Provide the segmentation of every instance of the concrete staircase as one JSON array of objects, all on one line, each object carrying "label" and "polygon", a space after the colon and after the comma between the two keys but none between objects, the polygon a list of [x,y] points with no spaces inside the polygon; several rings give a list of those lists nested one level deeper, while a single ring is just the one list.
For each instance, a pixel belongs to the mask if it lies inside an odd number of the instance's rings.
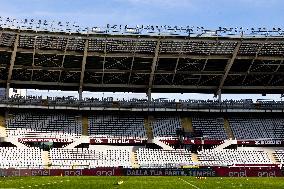
[{"label": "concrete staircase", "polygon": [[229,139],[234,139],[234,135],[231,128],[229,123],[228,118],[224,118],[224,128],[226,132]]},{"label": "concrete staircase", "polygon": [[51,161],[50,160],[50,156],[48,151],[42,151],[41,156],[42,156],[42,160],[44,169],[49,169],[50,168],[49,165]]},{"label": "concrete staircase", "polygon": [[146,132],[146,133],[148,140],[152,140],[154,138],[152,128],[152,126],[151,126],[154,119],[154,117],[152,116],[146,116],[144,119],[144,125]]},{"label": "concrete staircase", "polygon": [[221,150],[233,144],[237,144],[237,140],[233,140],[229,139],[230,140],[224,140],[224,143],[220,145],[213,149],[217,150]]},{"label": "concrete staircase", "polygon": [[167,150],[174,150],[174,148],[173,148],[169,145],[163,142],[162,142],[158,139],[155,138],[151,140],[148,140],[149,143],[153,143],[161,147],[162,149]]},{"label": "concrete staircase", "polygon": [[82,135],[84,136],[88,136],[88,116],[83,114],[82,117]]},{"label": "concrete staircase", "polygon": [[195,164],[199,164],[198,156],[197,153],[192,153],[192,160]]},{"label": "concrete staircase", "polygon": [[137,156],[136,152],[131,152],[131,155],[130,160],[132,168],[139,168],[140,166],[138,163]]},{"label": "concrete staircase", "polygon": [[63,148],[72,149],[79,145],[83,143],[89,143],[90,141],[89,136],[81,136],[81,137],[76,139],[75,141],[70,144],[69,144]]},{"label": "concrete staircase", "polygon": [[263,150],[267,152],[269,157],[274,164],[281,163],[276,157],[274,153],[275,153],[275,151],[271,149],[264,149],[266,150]]},{"label": "concrete staircase", "polygon": [[189,132],[193,133],[194,131],[194,129],[192,125],[192,118],[190,117],[183,117],[181,118],[181,122],[182,128],[183,128],[185,132]]}]

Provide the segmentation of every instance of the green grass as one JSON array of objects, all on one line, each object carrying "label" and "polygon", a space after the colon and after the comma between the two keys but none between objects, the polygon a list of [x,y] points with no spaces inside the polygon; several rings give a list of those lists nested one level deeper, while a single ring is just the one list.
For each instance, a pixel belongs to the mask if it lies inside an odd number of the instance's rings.
[{"label": "green grass", "polygon": [[[248,188],[255,189],[259,188],[264,189],[269,188],[273,189],[284,188],[284,178],[235,178],[213,177],[209,177],[206,179],[197,179],[194,177],[184,177],[172,176],[174,177],[167,176],[163,177],[153,176],[134,176],[128,177],[124,176],[120,177],[98,177],[94,176],[92,177],[88,176],[74,177],[47,177],[49,176],[43,177],[38,176],[36,177],[0,177],[0,189],[5,188],[27,188],[36,188],[49,189],[53,188],[60,189],[64,188],[68,189],[77,188],[88,189],[92,188],[105,189],[142,189],[146,188],[153,189],[199,189],[213,189],[232,188],[236,189],[243,188]],[[116,183],[119,181],[124,181],[123,184],[119,185]]]}]

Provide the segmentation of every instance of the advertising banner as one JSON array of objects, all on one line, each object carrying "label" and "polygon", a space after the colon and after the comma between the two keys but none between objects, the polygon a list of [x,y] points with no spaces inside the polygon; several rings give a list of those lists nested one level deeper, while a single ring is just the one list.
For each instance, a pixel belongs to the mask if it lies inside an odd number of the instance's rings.
[{"label": "advertising banner", "polygon": [[143,139],[132,139],[118,138],[120,139],[112,138],[94,138],[90,139],[90,144],[146,144],[147,140]]},{"label": "advertising banner", "polygon": [[73,140],[72,139],[64,138],[18,138],[18,142],[55,142],[66,143],[73,142]]}]

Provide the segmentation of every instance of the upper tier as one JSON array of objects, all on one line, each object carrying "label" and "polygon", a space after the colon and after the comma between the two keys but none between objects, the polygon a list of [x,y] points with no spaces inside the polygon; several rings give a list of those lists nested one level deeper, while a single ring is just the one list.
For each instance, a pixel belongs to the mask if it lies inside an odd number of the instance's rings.
[{"label": "upper tier", "polygon": [[[284,51],[283,32],[277,29],[270,32],[261,30],[249,31],[248,35],[242,35],[246,33],[233,30],[217,29],[212,35],[210,30],[199,29],[200,31],[194,34],[189,28],[189,35],[184,36],[170,35],[144,35],[139,33],[126,35],[116,35],[106,32],[101,33],[94,30],[88,33],[56,32],[41,30],[34,31],[28,28],[6,27],[0,25],[0,85],[18,88],[53,89],[79,91],[142,92],[198,92],[215,93],[220,90],[224,93],[283,93],[283,57]],[[173,33],[179,29],[173,29]]]}]

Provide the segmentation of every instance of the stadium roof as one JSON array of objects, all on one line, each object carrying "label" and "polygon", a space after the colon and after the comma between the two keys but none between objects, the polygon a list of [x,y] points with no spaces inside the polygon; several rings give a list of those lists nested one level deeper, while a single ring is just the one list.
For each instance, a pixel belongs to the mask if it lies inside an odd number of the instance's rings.
[{"label": "stadium roof", "polygon": [[[141,29],[124,27],[118,31],[113,27],[108,26],[103,29],[96,27],[90,29],[75,31],[77,26],[73,24],[73,29],[65,30],[60,29],[49,30],[31,26],[22,28],[11,25],[0,24],[0,85],[4,87],[50,89],[81,91],[142,92],[150,91],[155,92],[196,92],[215,93],[220,90],[224,93],[283,93],[284,85],[284,36],[281,28],[271,30],[272,35],[265,29],[260,28],[256,31],[250,30],[250,36],[236,28],[222,29],[212,31],[201,28],[189,29],[189,27],[181,28],[164,26],[163,33],[157,28],[148,26]],[[148,32],[152,28],[156,32]]]}]

